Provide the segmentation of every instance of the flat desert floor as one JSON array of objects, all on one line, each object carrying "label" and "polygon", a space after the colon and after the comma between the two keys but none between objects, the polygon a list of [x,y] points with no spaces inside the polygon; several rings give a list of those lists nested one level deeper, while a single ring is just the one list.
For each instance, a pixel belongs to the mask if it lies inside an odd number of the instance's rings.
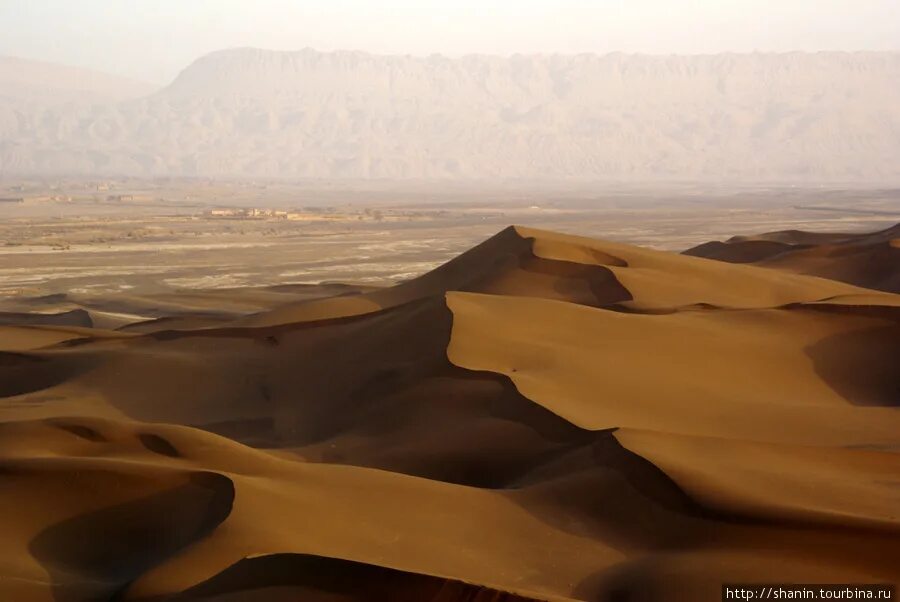
[{"label": "flat desert floor", "polygon": [[286,186],[108,183],[30,183],[4,189],[0,224],[0,599],[28,602],[125,601],[585,601],[720,600],[722,583],[897,583],[900,578],[900,193],[894,190],[759,188],[529,192],[300,190]]},{"label": "flat desert floor", "polygon": [[[25,298],[66,293],[73,299],[85,300],[114,293],[140,295],[305,283],[336,282],[378,285],[393,284],[429,271],[513,223],[677,252],[708,241],[784,229],[819,231],[875,231],[900,220],[900,189],[865,189],[729,188],[678,186],[662,189],[631,187],[559,190],[497,190],[486,194],[473,187],[434,192],[434,188],[390,190],[311,189],[294,186],[175,183],[156,184],[124,181],[117,183],[25,183],[0,189],[0,198],[22,198],[23,203],[0,203],[0,312]],[[253,208],[296,213],[300,219],[212,215],[213,210],[236,212]]]}]

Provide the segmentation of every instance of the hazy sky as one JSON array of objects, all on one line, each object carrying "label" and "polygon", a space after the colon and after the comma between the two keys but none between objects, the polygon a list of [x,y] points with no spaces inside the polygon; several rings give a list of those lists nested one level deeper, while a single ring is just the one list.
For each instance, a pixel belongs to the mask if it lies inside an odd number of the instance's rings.
[{"label": "hazy sky", "polygon": [[321,50],[356,49],[387,53],[428,54],[434,52],[455,55],[468,53],[589,52],[700,53],[725,51],[852,50],[900,50],[900,0],[441,0],[75,0],[0,0],[0,54],[85,66],[156,83],[167,83],[184,67],[203,53],[228,47],[245,46],[290,50],[311,47]]}]

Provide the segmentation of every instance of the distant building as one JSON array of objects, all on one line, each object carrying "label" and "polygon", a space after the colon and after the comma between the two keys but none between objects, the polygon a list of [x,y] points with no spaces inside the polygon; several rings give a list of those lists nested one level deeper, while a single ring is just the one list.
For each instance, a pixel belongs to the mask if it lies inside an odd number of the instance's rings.
[{"label": "distant building", "polygon": [[246,210],[246,215],[252,217],[265,217],[286,218],[288,213],[285,211],[263,208],[254,208]]},{"label": "distant building", "polygon": [[24,203],[25,199],[22,197],[0,197],[0,203]]},{"label": "distant building", "polygon": [[218,208],[207,211],[207,215],[214,217],[231,217],[254,218],[271,218],[285,220],[320,220],[324,217],[320,215],[311,215],[307,213],[292,212],[285,210],[279,210],[267,208]]},{"label": "distant building", "polygon": [[111,195],[107,197],[107,201],[114,201],[118,202],[129,201],[134,201],[135,199],[134,195],[121,194],[123,195]]}]

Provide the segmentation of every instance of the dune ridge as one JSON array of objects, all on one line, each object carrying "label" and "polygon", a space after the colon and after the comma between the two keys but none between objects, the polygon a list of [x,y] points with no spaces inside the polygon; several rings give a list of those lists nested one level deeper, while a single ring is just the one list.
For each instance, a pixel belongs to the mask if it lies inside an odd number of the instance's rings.
[{"label": "dune ridge", "polygon": [[751,236],[736,236],[726,241],[712,241],[686,250],[684,254],[734,263],[750,263],[796,273],[814,275],[888,292],[900,293],[900,223],[880,231],[871,233],[812,233],[797,231],[774,232]]},{"label": "dune ridge", "polygon": [[164,600],[714,600],[723,581],[897,582],[900,550],[900,412],[900,297],[895,294],[755,265],[743,265],[513,226],[429,273],[391,288],[312,295],[246,316],[201,321],[174,313],[113,330],[45,323],[16,315],[0,331],[0,528],[0,597],[24,601]]}]

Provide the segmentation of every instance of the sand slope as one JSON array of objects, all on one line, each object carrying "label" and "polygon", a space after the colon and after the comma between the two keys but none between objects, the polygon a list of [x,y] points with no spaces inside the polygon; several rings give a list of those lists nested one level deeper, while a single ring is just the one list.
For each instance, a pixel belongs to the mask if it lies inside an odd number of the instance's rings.
[{"label": "sand slope", "polygon": [[200,295],[180,301],[185,310],[117,330],[43,323],[41,318],[18,316],[0,328],[0,596],[14,600],[292,600],[337,601],[718,600],[722,581],[870,582],[900,580],[900,489],[900,297],[831,280],[523,228],[510,228],[441,267],[393,288],[274,300],[263,292],[234,294],[265,309],[203,318],[195,312],[213,301]]},{"label": "sand slope", "polygon": [[724,242],[718,241],[709,242],[687,250],[685,254],[735,263],[750,263],[779,269],[794,273],[809,274],[846,282],[860,286],[896,293],[900,292],[900,223],[881,231],[861,234],[839,233],[813,233],[797,231],[775,232],[753,236],[736,236]]}]

